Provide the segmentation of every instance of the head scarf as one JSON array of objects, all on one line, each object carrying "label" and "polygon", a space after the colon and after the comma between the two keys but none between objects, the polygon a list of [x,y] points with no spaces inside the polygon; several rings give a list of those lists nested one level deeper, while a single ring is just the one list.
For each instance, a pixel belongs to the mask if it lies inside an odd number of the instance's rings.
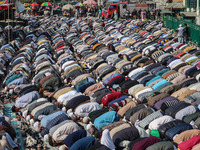
[{"label": "head scarf", "polygon": [[110,136],[109,130],[107,129],[105,129],[102,134],[101,140],[101,144],[104,145],[112,150],[115,150],[115,146]]}]

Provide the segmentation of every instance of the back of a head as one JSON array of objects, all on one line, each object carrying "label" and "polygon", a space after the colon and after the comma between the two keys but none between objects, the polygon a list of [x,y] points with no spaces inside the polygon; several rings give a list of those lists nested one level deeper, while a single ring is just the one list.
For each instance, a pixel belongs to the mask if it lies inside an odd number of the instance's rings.
[{"label": "back of a head", "polygon": [[16,112],[16,108],[15,110],[16,107],[14,106],[11,108],[12,112]]}]

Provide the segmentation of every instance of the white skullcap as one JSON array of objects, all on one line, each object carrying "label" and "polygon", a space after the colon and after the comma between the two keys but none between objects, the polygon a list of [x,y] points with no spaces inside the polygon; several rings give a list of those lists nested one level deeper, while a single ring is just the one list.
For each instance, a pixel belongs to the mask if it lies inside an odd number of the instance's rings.
[{"label": "white skullcap", "polygon": [[6,92],[8,89],[7,85],[4,89]]},{"label": "white skullcap", "polygon": [[49,135],[47,133],[44,137],[44,141],[47,142],[49,141]]},{"label": "white skullcap", "polygon": [[130,143],[130,141],[126,140],[122,141],[118,144],[122,147],[127,148],[128,148],[128,147]]},{"label": "white skullcap", "polygon": [[39,123],[40,122],[36,121],[33,126],[35,128],[39,127]]},{"label": "white skullcap", "polygon": [[30,121],[30,115],[29,115],[27,116],[26,117],[26,121]]},{"label": "white skullcap", "polygon": [[6,136],[4,134],[2,137],[2,140],[6,140]]},{"label": "white skullcap", "polygon": [[72,109],[70,109],[67,111],[67,115],[68,114],[72,113]]},{"label": "white skullcap", "polygon": [[89,119],[89,117],[84,117],[83,119],[83,123],[88,123]]},{"label": "white skullcap", "polygon": [[96,102],[96,99],[94,97],[90,96],[90,101],[92,102]]},{"label": "white skullcap", "polygon": [[102,108],[105,106],[101,103],[100,106]]},{"label": "white skullcap", "polygon": [[38,118],[38,120],[43,120],[41,119],[47,115],[39,115]]},{"label": "white skullcap", "polygon": [[72,112],[68,114],[73,121],[77,120],[76,119],[75,114],[74,116],[73,112]]},{"label": "white skullcap", "polygon": [[89,130],[93,127],[92,126],[91,124],[87,124],[86,129]]},{"label": "white skullcap", "polygon": [[9,92],[9,94],[13,94],[13,89],[10,89]]},{"label": "white skullcap", "polygon": [[199,103],[198,108],[200,111],[200,105]]},{"label": "white skullcap", "polygon": [[22,115],[25,119],[27,116],[28,110],[25,110]]},{"label": "white skullcap", "polygon": [[34,120],[32,118],[30,121],[30,125],[33,126],[34,124]]},{"label": "white skullcap", "polygon": [[180,24],[179,27],[182,27],[182,24]]},{"label": "white skullcap", "polygon": [[39,122],[38,121],[34,123],[34,128],[36,132],[39,132],[40,130],[39,126]]},{"label": "white skullcap", "polygon": [[63,145],[59,147],[59,150],[65,150],[65,146]]},{"label": "white skullcap", "polygon": [[62,111],[66,112],[66,107],[64,107],[63,106]]}]

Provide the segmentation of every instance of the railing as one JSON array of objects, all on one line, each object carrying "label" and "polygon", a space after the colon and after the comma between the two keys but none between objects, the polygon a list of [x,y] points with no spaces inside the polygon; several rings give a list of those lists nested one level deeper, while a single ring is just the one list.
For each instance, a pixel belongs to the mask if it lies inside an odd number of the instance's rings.
[{"label": "railing", "polygon": [[175,30],[179,27],[180,24],[184,25],[186,23],[189,28],[189,33],[191,41],[194,41],[192,42],[197,41],[195,42],[200,43],[200,26],[195,24],[183,19],[179,20],[180,19],[170,16],[166,16],[166,20],[165,18],[164,23],[165,26]]}]

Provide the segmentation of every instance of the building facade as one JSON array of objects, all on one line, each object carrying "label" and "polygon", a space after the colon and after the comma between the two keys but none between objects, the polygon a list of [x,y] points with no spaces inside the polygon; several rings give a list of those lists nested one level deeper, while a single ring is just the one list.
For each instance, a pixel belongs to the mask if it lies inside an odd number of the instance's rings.
[{"label": "building facade", "polygon": [[156,4],[156,9],[161,9],[161,10],[165,9],[166,5],[168,1],[169,0],[154,0],[154,1]]},{"label": "building facade", "polygon": [[184,16],[192,18],[194,19],[194,23],[198,24],[199,26],[200,24],[200,12],[199,10],[200,0],[183,0],[183,5],[184,5],[186,9],[185,8],[186,15]]}]

